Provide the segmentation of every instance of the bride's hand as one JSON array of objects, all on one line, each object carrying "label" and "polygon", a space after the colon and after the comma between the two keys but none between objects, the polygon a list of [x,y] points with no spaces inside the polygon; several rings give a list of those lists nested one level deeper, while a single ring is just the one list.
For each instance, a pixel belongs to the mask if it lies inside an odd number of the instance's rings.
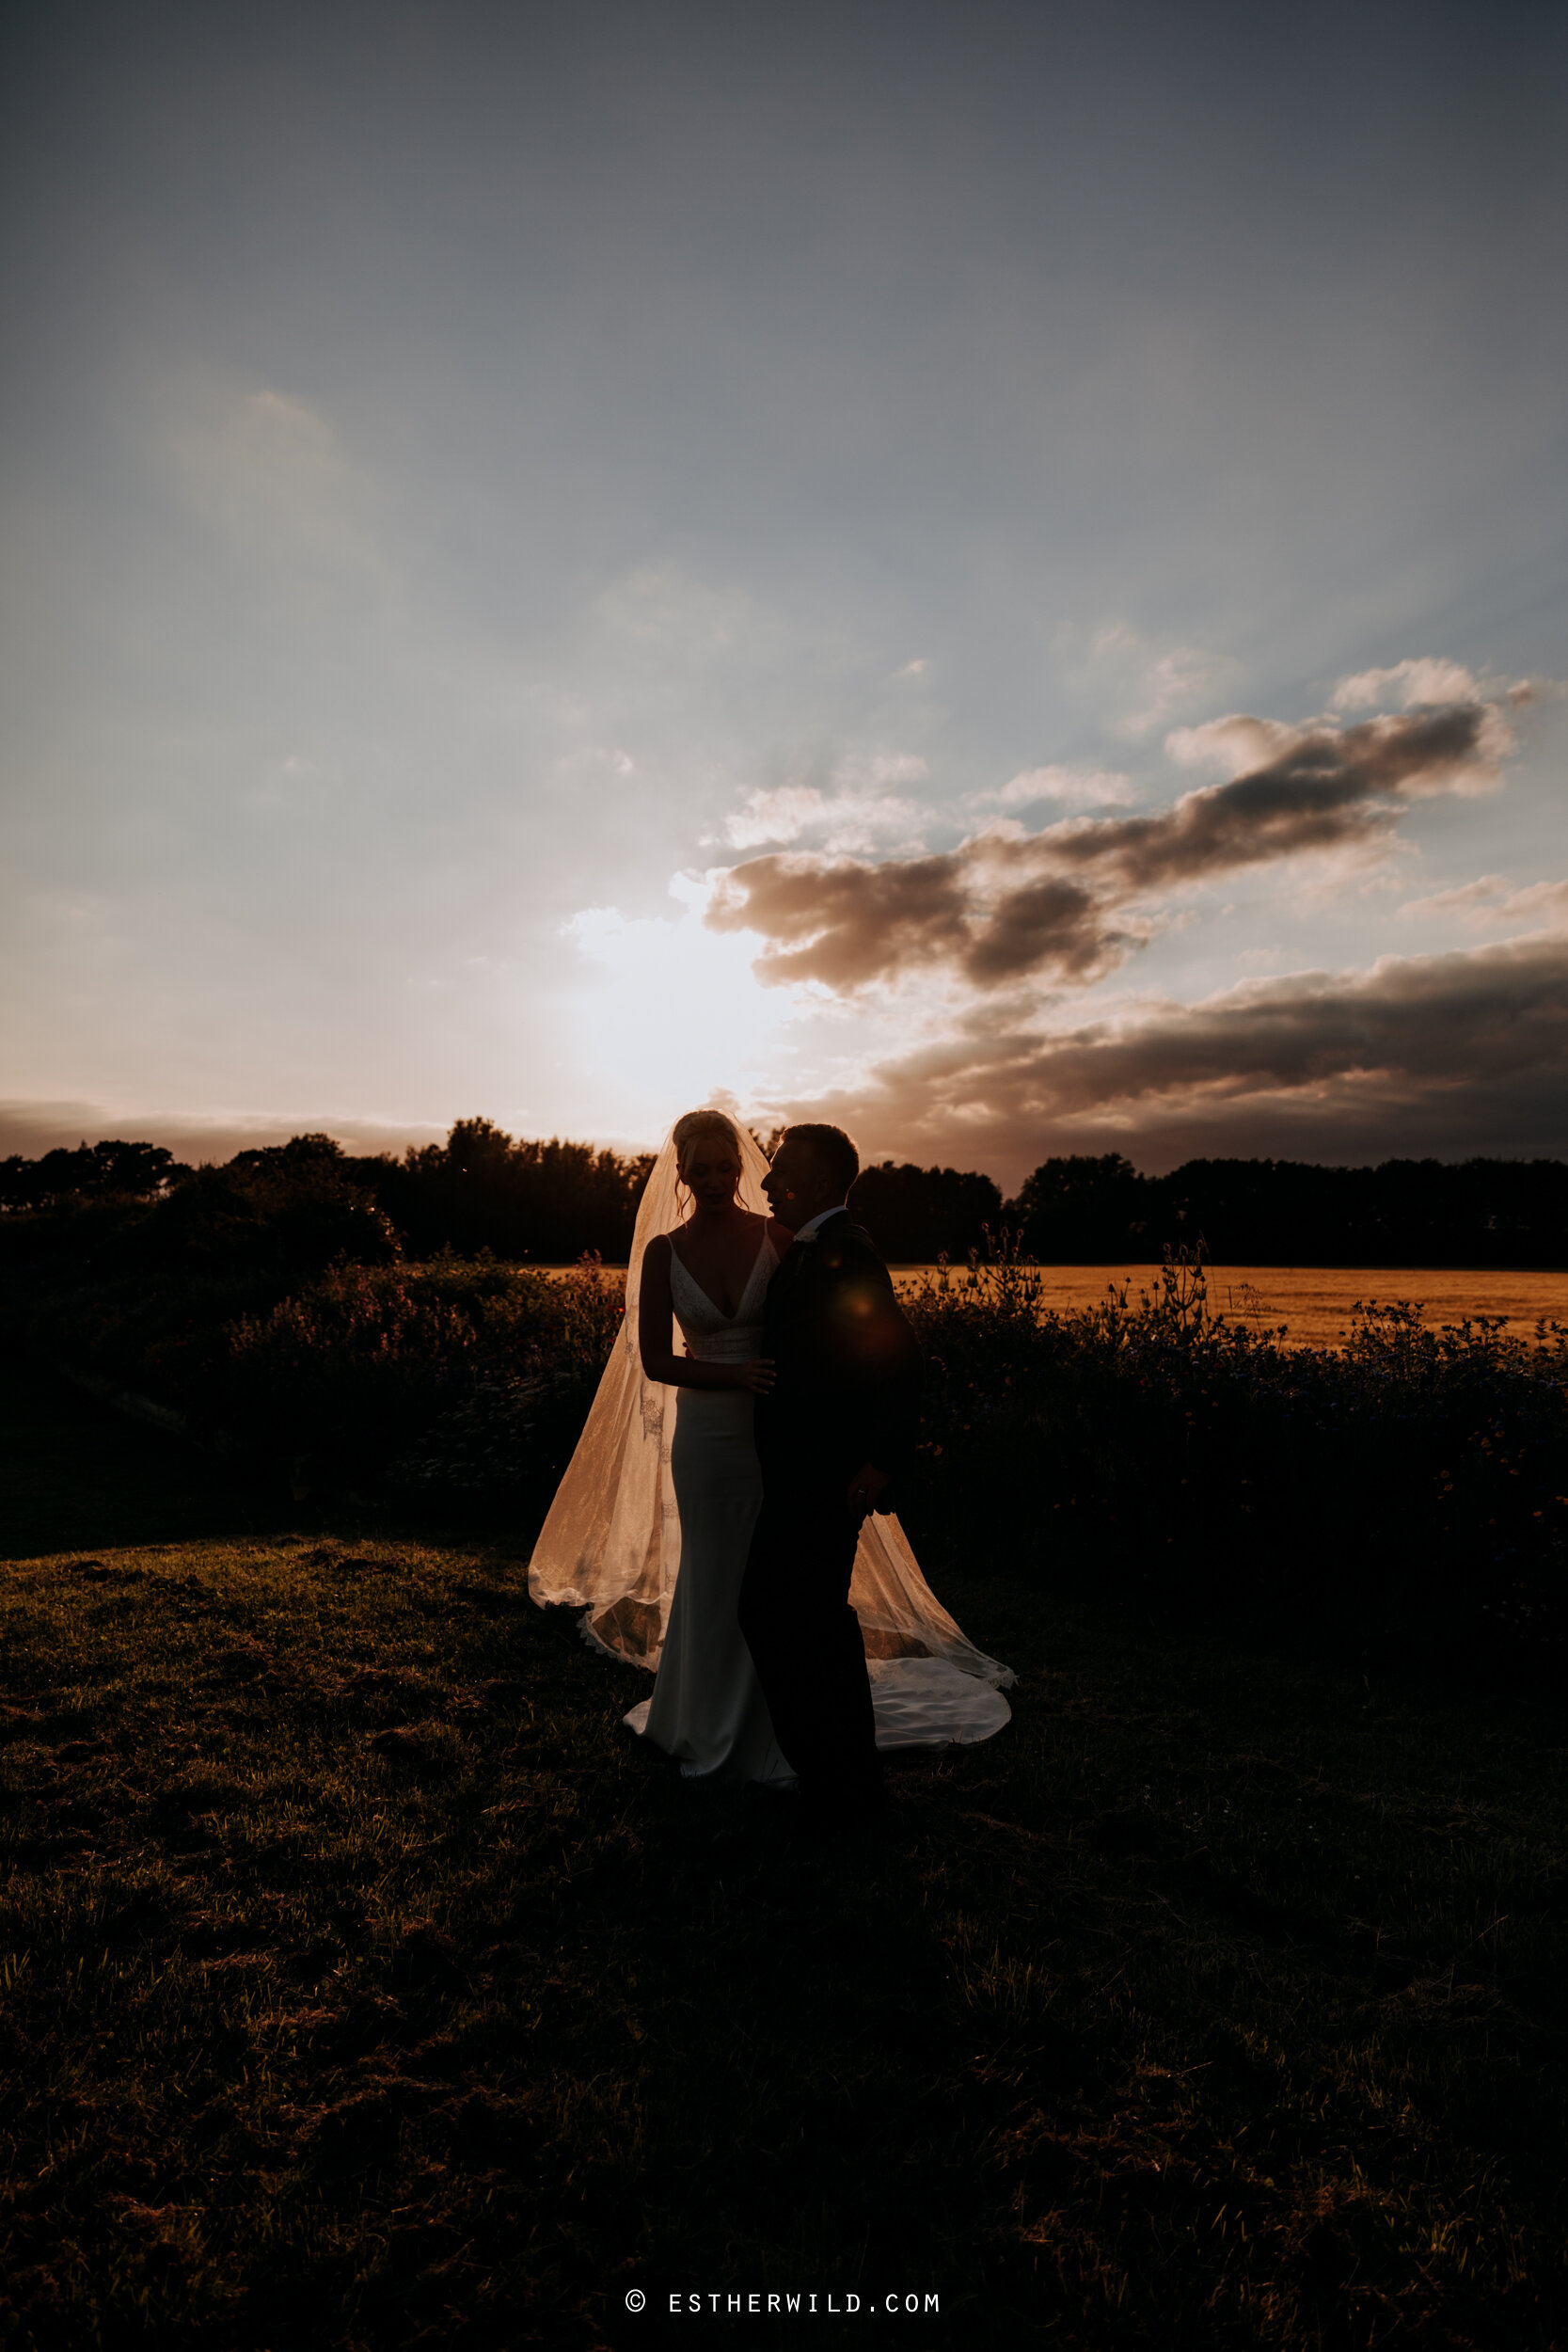
[{"label": "bride's hand", "polygon": [[772,1359],[758,1358],[751,1359],[738,1368],[737,1386],[755,1394],[766,1395],[772,1389],[775,1379],[775,1368]]}]

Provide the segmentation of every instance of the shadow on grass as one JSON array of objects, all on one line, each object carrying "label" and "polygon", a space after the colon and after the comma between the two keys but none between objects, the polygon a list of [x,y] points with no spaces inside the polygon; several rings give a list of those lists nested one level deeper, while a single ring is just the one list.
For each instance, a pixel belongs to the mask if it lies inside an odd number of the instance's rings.
[{"label": "shadow on grass", "polygon": [[41,1557],[70,1549],[141,1545],[245,1533],[278,1519],[278,1506],[236,1484],[197,1450],[174,1437],[137,1424],[40,1366],[0,1359],[0,1561]]}]

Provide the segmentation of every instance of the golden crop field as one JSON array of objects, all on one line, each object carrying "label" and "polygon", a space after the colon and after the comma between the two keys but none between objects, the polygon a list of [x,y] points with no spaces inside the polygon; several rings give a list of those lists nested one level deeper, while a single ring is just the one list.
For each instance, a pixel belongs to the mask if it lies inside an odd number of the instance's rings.
[{"label": "golden crop field", "polygon": [[[1349,1328],[1351,1309],[1355,1302],[1419,1302],[1426,1324],[1435,1327],[1480,1315],[1508,1317],[1511,1331],[1527,1336],[1541,1317],[1568,1324],[1568,1271],[1523,1271],[1214,1266],[1208,1269],[1208,1295],[1212,1311],[1273,1328],[1285,1325],[1291,1344],[1317,1348],[1338,1346]],[[1111,1285],[1126,1288],[1134,1306],[1140,1291],[1155,1292],[1159,1267],[1122,1264],[1101,1266],[1046,1266],[1039,1269],[1046,1307],[1063,1311],[1101,1302]],[[936,1268],[897,1268],[895,1279],[901,1289],[936,1277]]]}]

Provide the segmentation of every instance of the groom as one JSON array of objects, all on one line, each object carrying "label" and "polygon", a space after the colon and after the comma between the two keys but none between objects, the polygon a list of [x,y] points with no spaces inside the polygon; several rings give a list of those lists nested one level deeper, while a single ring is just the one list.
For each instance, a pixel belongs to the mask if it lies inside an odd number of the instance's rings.
[{"label": "groom", "polygon": [[764,1184],[774,1216],[796,1234],[768,1292],[760,1354],[776,1364],[776,1385],[756,1402],[755,1429],[765,1493],[740,1596],[739,1623],[757,1669],[781,1750],[796,1772],[811,1824],[830,1830],[880,1807],[881,1788],[863,1639],[847,1596],[861,1524],[868,1511],[893,1508],[892,1486],[914,1459],[922,1367],[919,1346],[876,1247],[843,1204],[860,1168],[855,1144],[834,1125],[803,1123],[786,1130]]}]

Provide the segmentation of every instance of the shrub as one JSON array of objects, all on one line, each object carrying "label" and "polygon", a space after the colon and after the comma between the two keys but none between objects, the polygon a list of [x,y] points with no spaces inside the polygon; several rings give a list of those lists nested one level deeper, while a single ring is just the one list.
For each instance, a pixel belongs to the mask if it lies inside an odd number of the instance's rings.
[{"label": "shrub", "polygon": [[405,1491],[474,1499],[529,1486],[564,1465],[620,1320],[619,1286],[593,1258],[561,1279],[484,1257],[470,1262],[445,1255],[420,1268],[338,1265],[262,1317],[241,1317],[230,1331],[230,1402],[237,1417],[270,1453],[311,1455],[313,1477],[391,1482]]},{"label": "shrub", "polygon": [[995,1264],[931,1282],[910,1302],[929,1369],[916,1510],[973,1519],[981,1506],[996,1549],[1066,1566],[1167,1610],[1272,1613],[1299,1627],[1317,1621],[1363,1658],[1499,1656],[1542,1676],[1560,1670],[1568,1597],[1568,1332],[1544,1325],[1527,1342],[1488,1317],[1431,1332],[1410,1302],[1360,1304],[1343,1354],[1286,1348],[1279,1335],[1210,1314],[1200,1258],[1169,1258],[1151,1295],[1112,1290],[1098,1308],[1046,1314],[1028,1269],[1004,1249]]}]

